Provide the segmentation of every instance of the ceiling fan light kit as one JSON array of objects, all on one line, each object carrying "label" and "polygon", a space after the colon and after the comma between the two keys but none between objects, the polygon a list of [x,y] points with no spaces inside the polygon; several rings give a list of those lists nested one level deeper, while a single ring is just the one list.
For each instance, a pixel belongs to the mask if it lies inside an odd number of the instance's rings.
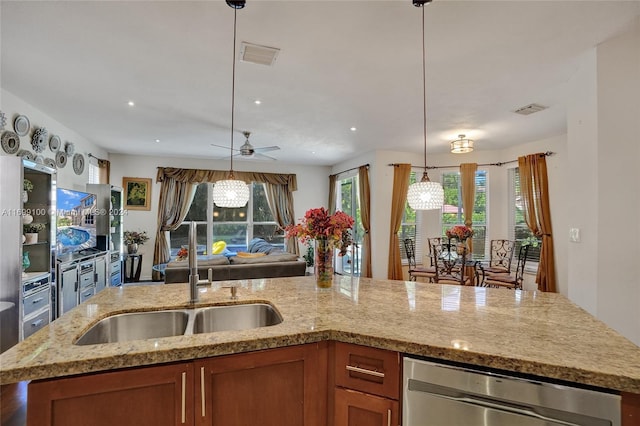
[{"label": "ceiling fan light kit", "polygon": [[421,181],[408,186],[407,199],[409,206],[415,210],[429,210],[441,208],[444,203],[444,191],[442,185],[437,182],[431,182],[428,176],[426,160],[427,160],[427,129],[426,106],[426,75],[425,40],[425,16],[424,5],[432,0],[412,0],[413,5],[417,7],[422,7],[422,66],[423,88],[423,125],[424,147],[424,172]]},{"label": "ceiling fan light kit", "polygon": [[245,5],[245,0],[235,1],[227,0],[226,2],[234,11],[233,41],[232,96],[231,107],[231,144],[230,171],[227,180],[218,181],[214,184],[212,196],[215,205],[219,207],[237,208],[245,206],[248,202],[250,195],[248,185],[243,181],[234,179],[233,170],[233,145],[234,121],[235,99],[235,74],[236,52],[237,16],[237,10],[242,9]]}]

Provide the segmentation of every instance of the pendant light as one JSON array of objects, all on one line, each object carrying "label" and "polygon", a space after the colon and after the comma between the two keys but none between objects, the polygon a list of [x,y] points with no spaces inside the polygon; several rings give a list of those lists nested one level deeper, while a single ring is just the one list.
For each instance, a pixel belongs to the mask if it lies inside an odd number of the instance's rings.
[{"label": "pendant light", "polygon": [[235,95],[235,74],[236,52],[236,34],[237,10],[242,9],[245,5],[245,0],[237,1],[226,0],[227,5],[234,9],[233,63],[232,74],[232,91],[231,114],[231,135],[230,158],[230,169],[228,179],[215,182],[213,189],[213,200],[215,205],[219,207],[237,208],[243,207],[247,204],[250,195],[248,185],[243,181],[234,179],[233,170],[233,151],[234,123]]},{"label": "pendant light", "polygon": [[415,7],[422,7],[422,66],[423,88],[423,116],[424,150],[424,172],[421,181],[408,186],[407,199],[409,206],[415,210],[423,210],[440,209],[444,202],[444,190],[440,183],[435,182],[431,182],[428,176],[426,163],[427,159],[427,129],[426,106],[426,69],[425,46],[425,18],[424,5],[432,0],[412,0]]}]

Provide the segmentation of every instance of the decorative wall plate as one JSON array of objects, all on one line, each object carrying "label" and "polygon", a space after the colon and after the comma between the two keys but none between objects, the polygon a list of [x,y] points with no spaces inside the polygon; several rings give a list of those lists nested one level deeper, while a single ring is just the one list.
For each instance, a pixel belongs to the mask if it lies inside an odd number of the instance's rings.
[{"label": "decorative wall plate", "polygon": [[38,164],[44,165],[44,156],[42,154],[38,154],[36,155],[35,156],[34,161]]},{"label": "decorative wall plate", "polygon": [[74,154],[75,150],[75,147],[73,143],[67,141],[65,144],[64,150],[68,157],[70,157]]},{"label": "decorative wall plate", "polygon": [[47,143],[48,132],[47,132],[46,128],[42,127],[41,128],[37,128],[34,132],[32,136],[31,143],[33,149],[36,153],[40,153],[44,151],[46,147]]},{"label": "decorative wall plate", "polygon": [[20,143],[19,136],[15,132],[11,131],[6,131],[2,133],[1,142],[1,146],[5,153],[10,154],[15,154],[19,149]]},{"label": "decorative wall plate", "polygon": [[26,136],[28,133],[30,128],[30,124],[29,120],[26,116],[22,115],[20,115],[14,119],[14,129],[16,133],[20,136]]},{"label": "decorative wall plate", "polygon": [[50,139],[49,140],[49,147],[51,151],[56,152],[60,149],[61,142],[60,138],[56,135],[51,135]]},{"label": "decorative wall plate", "polygon": [[24,159],[33,161],[35,157],[34,154],[27,150],[21,149],[23,150],[19,150],[16,155],[23,158]]},{"label": "decorative wall plate", "polygon": [[56,163],[58,168],[63,168],[66,166],[67,162],[67,156],[65,152],[63,151],[58,151],[55,156]]},{"label": "decorative wall plate", "polygon": [[49,167],[55,169],[57,168],[57,165],[55,160],[51,158],[45,158],[44,160],[44,164]]},{"label": "decorative wall plate", "polygon": [[83,173],[84,169],[84,158],[82,154],[75,154],[72,161],[73,163],[73,167],[74,171],[77,175],[81,175]]},{"label": "decorative wall plate", "polygon": [[6,119],[6,115],[4,112],[0,111],[0,130],[4,130],[4,128],[7,122]]}]

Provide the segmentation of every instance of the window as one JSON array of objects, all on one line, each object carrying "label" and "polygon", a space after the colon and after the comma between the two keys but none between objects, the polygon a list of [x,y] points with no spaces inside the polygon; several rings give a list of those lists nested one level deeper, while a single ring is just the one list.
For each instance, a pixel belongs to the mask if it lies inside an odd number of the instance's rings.
[{"label": "window", "polygon": [[[514,259],[516,258],[522,244],[530,244],[527,256],[527,262],[539,262],[541,242],[530,230],[525,221],[523,207],[520,185],[520,181],[519,168],[515,168],[509,169],[508,174],[510,200],[509,201],[509,217],[510,221],[509,226],[509,238],[516,241]],[[527,263],[527,270],[531,266]],[[537,266],[532,266],[532,268],[537,268]]]},{"label": "window", "polygon": [[[475,177],[476,192],[472,217],[474,234],[472,239],[473,243],[473,252],[472,257],[475,259],[484,259],[487,248],[486,234],[487,228],[487,211],[486,207],[487,183],[487,172],[483,170],[477,170]],[[458,171],[456,172],[445,172],[442,176],[445,199],[442,212],[442,236],[446,237],[445,231],[453,225],[464,225],[464,217],[462,205],[461,177]]]},{"label": "window", "polygon": [[353,217],[355,222],[352,231],[352,236],[353,242],[357,244],[350,248],[345,256],[337,257],[336,272],[341,273],[359,276],[361,268],[361,256],[362,242],[364,231],[361,218],[359,192],[359,179],[356,171],[350,176],[339,179],[337,183],[338,187],[336,203],[337,209]]},{"label": "window", "polygon": [[[404,241],[407,238],[413,239],[415,243],[415,258],[417,263],[420,263],[423,256],[421,224],[421,215],[417,215],[415,210],[411,208],[407,202],[406,202],[400,229],[398,235],[402,264],[408,264]],[[412,170],[409,180],[409,185],[415,183],[417,178],[416,173]]]},{"label": "window", "polygon": [[196,221],[198,254],[204,254],[208,253],[207,247],[211,247],[213,242],[221,240],[227,242],[227,248],[232,251],[247,251],[248,242],[255,238],[262,238],[275,245],[284,248],[284,234],[276,223],[269,207],[264,184],[260,183],[250,183],[250,199],[246,206],[241,208],[221,208],[214,205],[212,197],[213,183],[202,183],[197,186],[196,192],[190,208],[183,223],[175,231],[171,231],[170,242],[172,255],[175,255],[180,247],[188,245],[188,236],[189,222]]},{"label": "window", "polygon": [[99,184],[100,182],[100,169],[98,165],[98,160],[93,157],[89,157],[88,168],[88,183],[93,184]]}]

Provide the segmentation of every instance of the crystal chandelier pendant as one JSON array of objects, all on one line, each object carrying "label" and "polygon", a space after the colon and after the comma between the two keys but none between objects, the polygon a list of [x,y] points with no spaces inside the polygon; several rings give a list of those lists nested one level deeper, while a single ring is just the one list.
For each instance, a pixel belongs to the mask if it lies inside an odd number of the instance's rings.
[{"label": "crystal chandelier pendant", "polygon": [[443,188],[439,183],[430,181],[426,172],[425,172],[421,181],[413,184],[409,186],[407,194],[407,199],[409,206],[415,210],[427,210],[440,209],[444,203],[444,192]]},{"label": "crystal chandelier pendant", "polygon": [[217,181],[214,185],[213,194],[214,204],[219,207],[237,208],[245,206],[249,199],[250,194],[248,185],[244,182],[240,180],[233,179],[232,175],[226,180]]}]

